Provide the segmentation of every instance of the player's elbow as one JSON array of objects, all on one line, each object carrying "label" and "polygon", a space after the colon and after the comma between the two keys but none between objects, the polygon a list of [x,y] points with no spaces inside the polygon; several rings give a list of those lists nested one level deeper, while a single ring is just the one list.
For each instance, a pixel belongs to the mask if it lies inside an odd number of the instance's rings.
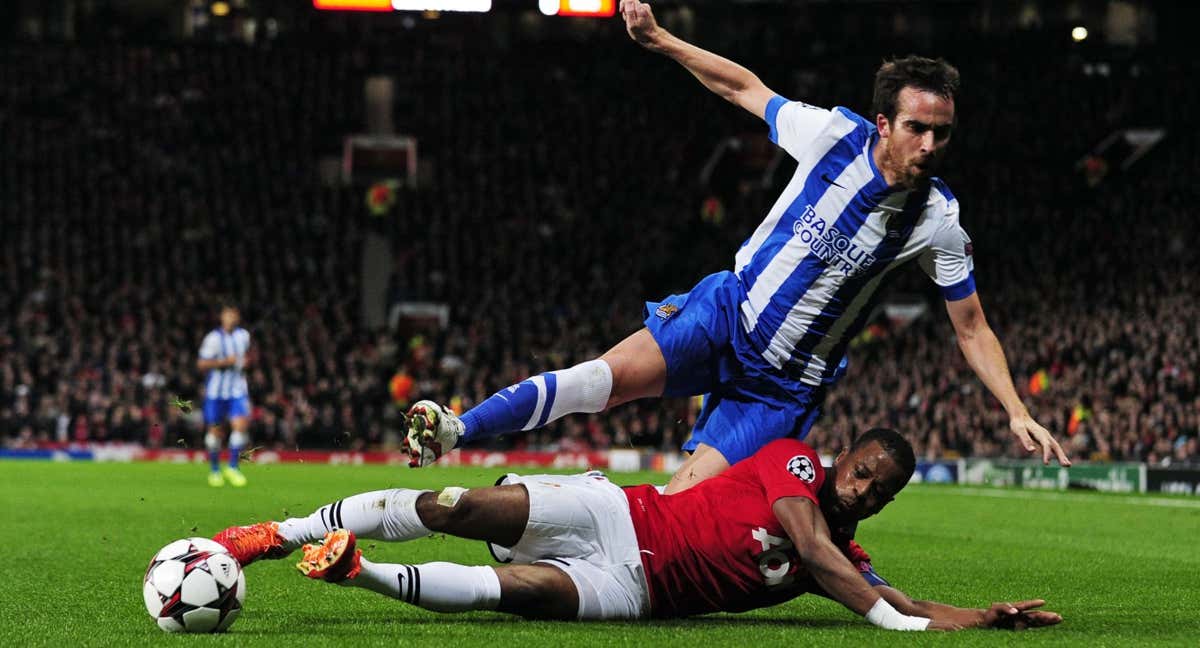
[{"label": "player's elbow", "polygon": [[769,91],[759,78],[752,73],[747,72],[747,76],[741,79],[722,94],[725,99],[738,106],[757,115],[761,116],[767,102],[773,94]]},{"label": "player's elbow", "polygon": [[744,91],[739,88],[731,86],[727,86],[719,89],[717,93],[720,97],[732,104],[739,106],[743,106],[744,101],[743,98]]}]

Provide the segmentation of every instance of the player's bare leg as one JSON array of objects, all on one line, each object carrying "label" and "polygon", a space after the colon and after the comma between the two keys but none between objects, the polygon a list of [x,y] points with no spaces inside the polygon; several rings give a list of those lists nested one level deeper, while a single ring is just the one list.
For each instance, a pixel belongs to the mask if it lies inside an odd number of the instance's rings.
[{"label": "player's bare leg", "polygon": [[579,612],[579,596],[577,588],[568,575],[556,567],[544,564],[527,565],[509,565],[495,568],[501,587],[501,598],[498,611],[533,619],[570,620],[577,619]]},{"label": "player's bare leg", "polygon": [[428,465],[454,447],[483,438],[541,427],[563,416],[574,413],[594,413],[637,399],[662,396],[668,372],[664,355],[649,331],[643,328],[623,340],[599,358],[572,367],[535,376],[498,392],[459,418],[448,409],[430,401],[419,401],[409,410],[409,429],[406,441],[412,467]]},{"label": "player's bare leg", "polygon": [[605,407],[607,409],[638,399],[654,397],[660,397],[664,391],[667,373],[665,358],[657,342],[647,328],[643,328],[621,341],[599,358],[610,366],[613,375],[611,392]]},{"label": "player's bare leg", "polygon": [[224,485],[225,481],[220,469],[220,454],[224,441],[225,434],[220,423],[209,427],[205,435],[204,444],[210,460],[210,470],[208,478],[208,484],[213,487],[220,487]]},{"label": "player's bare leg", "polygon": [[673,475],[664,492],[669,495],[683,491],[707,479],[715,476],[728,469],[730,465],[720,451],[701,442],[692,454],[678,470]]},{"label": "player's bare leg", "polygon": [[247,433],[248,425],[248,419],[244,416],[237,416],[230,419],[230,426],[232,430],[229,443],[229,456],[228,465],[222,472],[226,480],[235,487],[241,487],[246,485],[247,481],[239,468],[240,453],[248,444],[249,437]]},{"label": "player's bare leg", "polygon": [[422,522],[430,531],[445,533],[459,537],[489,542],[505,547],[516,545],[524,533],[528,520],[530,505],[528,492],[524,485],[516,484],[469,490],[451,487],[437,493],[427,492],[418,497],[415,504],[416,512]]}]

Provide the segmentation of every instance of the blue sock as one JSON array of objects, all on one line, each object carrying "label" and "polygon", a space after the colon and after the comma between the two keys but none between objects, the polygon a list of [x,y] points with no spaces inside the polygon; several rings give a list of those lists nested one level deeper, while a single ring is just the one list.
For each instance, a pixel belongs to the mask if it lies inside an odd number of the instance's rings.
[{"label": "blue sock", "polygon": [[516,431],[533,429],[546,424],[557,395],[557,379],[553,373],[544,373],[497,392],[475,407],[463,414],[461,418],[465,428],[464,433],[459,442],[459,446],[484,438],[500,435]]},{"label": "blue sock", "polygon": [[236,447],[231,445],[229,449],[230,455],[228,464],[231,469],[238,469],[238,464],[240,453],[241,447]]},{"label": "blue sock", "polygon": [[212,472],[218,472],[220,469],[220,450],[210,450],[209,453],[210,463]]}]

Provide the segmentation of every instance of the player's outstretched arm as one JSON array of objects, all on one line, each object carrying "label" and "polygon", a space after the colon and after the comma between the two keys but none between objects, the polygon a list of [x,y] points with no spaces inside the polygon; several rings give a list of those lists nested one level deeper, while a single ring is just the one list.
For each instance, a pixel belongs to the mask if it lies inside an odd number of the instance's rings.
[{"label": "player's outstretched arm", "polygon": [[927,617],[908,615],[898,611],[866,582],[842,552],[833,543],[824,516],[815,503],[805,497],[784,497],[774,501],[773,511],[795,547],[805,568],[829,596],[874,624],[887,629],[904,630],[949,629],[933,622]]},{"label": "player's outstretched arm", "polygon": [[632,39],[647,49],[668,56],[685,67],[690,72],[709,90],[763,119],[768,102],[775,94],[753,73],[737,63],[688,43],[676,37],[657,24],[649,5],[638,0],[621,0],[620,11]]},{"label": "player's outstretched arm", "polygon": [[1019,630],[1056,625],[1062,621],[1062,617],[1056,613],[1037,609],[1046,602],[1039,599],[1012,603],[1002,602],[995,603],[986,609],[961,608],[931,601],[915,600],[893,587],[880,585],[874,588],[882,597],[903,614],[930,618],[933,622],[949,629],[988,628]]},{"label": "player's outstretched arm", "polygon": [[1053,456],[1064,467],[1070,466],[1071,462],[1059,444],[1048,431],[1034,420],[1016,392],[1003,348],[987,322],[977,292],[963,299],[946,302],[947,311],[954,327],[960,348],[969,365],[1000,402],[1010,417],[1010,428],[1028,452],[1035,452],[1040,445],[1044,464],[1048,465]]}]

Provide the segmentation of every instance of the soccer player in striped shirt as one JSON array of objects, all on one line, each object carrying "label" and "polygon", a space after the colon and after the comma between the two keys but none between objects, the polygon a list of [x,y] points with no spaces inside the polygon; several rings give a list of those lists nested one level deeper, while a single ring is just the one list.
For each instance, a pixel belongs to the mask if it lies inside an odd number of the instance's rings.
[{"label": "soccer player in striped shirt", "polygon": [[1033,419],[1015,390],[1002,347],[987,322],[975,286],[971,241],[959,223],[960,203],[944,181],[934,176],[956,124],[955,101],[960,74],[947,62],[913,56],[884,63],[876,73],[871,120],[842,107],[827,110],[778,96],[748,69],[681,40],[657,25],[649,6],[636,0],[622,0],[620,7],[629,35],[643,47],[675,59],[711,91],[765,120],[771,138],[799,163],[795,174],[761,224],[737,252],[733,269],[704,277],[690,292],[647,304],[644,327],[595,360],[533,377],[498,393],[459,417],[429,401],[418,402],[410,412],[408,442],[412,465],[426,465],[454,446],[492,435],[535,428],[572,412],[595,412],[639,398],[709,394],[685,449],[693,453],[668,484],[667,493],[676,493],[721,472],[778,437],[804,438],[820,413],[825,392],[845,373],[847,346],[864,325],[882,285],[901,266],[915,260],[940,288],[964,358],[1010,416],[1010,429],[1029,453],[1040,447],[1045,464],[1055,456],[1064,467],[1071,462],[1051,434]]},{"label": "soccer player in striped shirt", "polygon": [[[247,480],[238,468],[239,453],[248,443],[248,418],[250,411],[247,383],[243,373],[250,344],[250,334],[243,328],[239,327],[240,311],[234,304],[222,304],[220,312],[220,326],[206,334],[199,351],[198,369],[207,372],[203,413],[206,430],[204,442],[210,458],[209,486],[222,487],[226,480],[235,487],[245,486]],[[230,425],[228,465],[222,470],[220,464],[220,454],[224,438],[223,424],[227,419]]]}]

